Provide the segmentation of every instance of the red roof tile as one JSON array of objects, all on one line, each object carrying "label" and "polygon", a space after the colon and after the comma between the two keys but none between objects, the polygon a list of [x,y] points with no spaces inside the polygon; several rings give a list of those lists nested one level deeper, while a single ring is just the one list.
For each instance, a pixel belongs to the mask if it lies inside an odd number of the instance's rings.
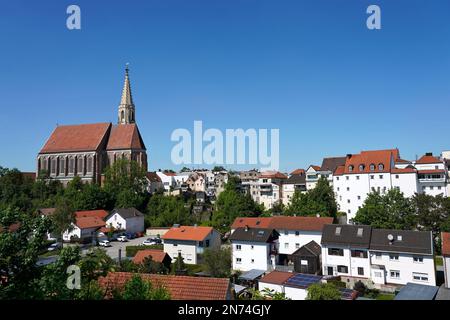
[{"label": "red roof tile", "polygon": [[268,228],[282,230],[284,229],[289,230],[318,231],[322,231],[324,225],[333,223],[333,217],[320,217],[288,216],[276,216],[274,217],[246,218],[236,218],[232,224],[231,229],[236,229],[240,227],[245,227],[246,225],[252,228]]},{"label": "red roof tile", "polygon": [[431,155],[425,154],[427,155],[422,156],[419,160],[416,161],[416,164],[427,164],[442,163],[442,161],[438,159],[438,158]]},{"label": "red roof tile", "polygon": [[333,174],[335,176],[343,175],[345,170],[345,166],[338,166]]},{"label": "red roof tile", "polygon": [[147,175],[148,180],[151,182],[161,182],[161,181],[160,177],[155,173],[157,172],[147,172],[146,177]]},{"label": "red roof tile", "polygon": [[260,178],[270,178],[283,179],[287,179],[287,176],[282,173],[281,173],[277,171],[265,171],[260,174]]},{"label": "red roof tile", "polygon": [[138,128],[136,124],[123,124],[119,125],[116,125],[112,127],[110,136],[108,140],[107,150],[132,149],[145,149],[145,146],[139,132]]},{"label": "red roof tile", "polygon": [[396,174],[412,173],[416,173],[417,171],[416,169],[407,167],[405,168],[392,168],[391,173]]},{"label": "red roof tile", "polygon": [[97,217],[79,217],[81,218],[76,218],[76,223],[75,221],[76,226],[80,228],[80,229],[91,228],[97,228],[104,227],[105,225],[105,223],[101,218]]},{"label": "red roof tile", "polygon": [[[170,292],[171,300],[225,300],[231,297],[229,279],[225,278],[194,277],[188,276],[160,275],[161,274],[140,274],[144,280],[150,281],[154,287],[163,286]],[[111,297],[111,292],[113,288],[122,288],[126,282],[132,278],[133,273],[119,272],[111,272],[105,277],[99,277],[99,285],[103,288],[105,288],[107,297]]]},{"label": "red roof tile", "polygon": [[419,170],[418,173],[421,174],[441,174],[445,173],[445,170],[441,169],[432,169],[428,170]]},{"label": "red roof tile", "polygon": [[180,240],[203,241],[209,234],[213,232],[214,229],[212,227],[198,226],[181,226],[179,227],[173,227],[162,236],[162,239]]},{"label": "red roof tile", "polygon": [[267,274],[258,281],[260,282],[281,285],[282,285],[290,278],[296,274],[291,272],[272,271],[268,274]]},{"label": "red roof tile", "polygon": [[87,217],[97,217],[101,219],[103,219],[109,214],[107,211],[103,210],[88,210],[84,211],[79,211],[75,212],[75,216],[78,218]]},{"label": "red roof tile", "polygon": [[317,165],[312,165],[309,167],[311,167],[316,171],[320,171],[321,169],[321,167]]},{"label": "red roof tile", "polygon": [[289,174],[292,175],[303,175],[305,174],[305,170],[303,169],[297,169],[293,171]]},{"label": "red roof tile", "polygon": [[441,237],[442,235],[442,254],[446,256],[450,256],[450,233],[442,232]]},{"label": "red roof tile", "polygon": [[162,263],[165,257],[169,255],[162,250],[147,249],[145,250],[141,250],[137,251],[136,255],[134,256],[133,261],[135,264],[139,264],[143,262],[147,257],[152,257],[152,260],[156,262]]},{"label": "red roof tile", "polygon": [[[398,149],[387,149],[389,150],[384,150],[362,151],[360,154],[348,155],[346,161],[344,169],[344,174],[372,173],[386,173],[391,171],[391,160],[395,160],[399,158]],[[371,165],[375,165],[374,170],[370,169]],[[360,165],[363,165],[363,170],[360,170]],[[381,164],[382,165],[382,169],[378,166]],[[354,168],[351,171],[351,165]]]},{"label": "red roof tile", "polygon": [[40,152],[41,153],[70,152],[77,151],[96,151],[105,137],[111,125],[110,123],[98,123],[96,124],[68,125],[64,126],[58,126],[53,132]]}]

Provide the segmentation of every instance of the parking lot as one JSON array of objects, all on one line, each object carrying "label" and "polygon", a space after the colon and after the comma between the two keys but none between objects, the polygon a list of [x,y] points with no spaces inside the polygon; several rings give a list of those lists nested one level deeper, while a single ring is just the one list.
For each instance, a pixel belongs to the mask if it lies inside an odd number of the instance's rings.
[{"label": "parking lot", "polygon": [[144,236],[144,237],[137,238],[129,240],[126,242],[112,241],[110,242],[111,246],[109,247],[102,247],[100,248],[104,248],[109,256],[114,259],[118,259],[119,255],[119,251],[121,248],[121,254],[122,258],[126,258],[126,252],[125,250],[126,246],[133,246],[142,245],[142,242],[148,238],[148,237]]}]

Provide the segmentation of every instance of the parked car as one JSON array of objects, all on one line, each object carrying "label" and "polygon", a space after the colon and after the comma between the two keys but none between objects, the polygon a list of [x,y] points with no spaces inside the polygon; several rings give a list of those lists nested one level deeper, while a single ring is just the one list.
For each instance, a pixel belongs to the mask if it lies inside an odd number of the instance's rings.
[{"label": "parked car", "polygon": [[145,240],[144,240],[142,244],[145,245],[156,245],[157,243],[154,239],[150,238],[149,238]]},{"label": "parked car", "polygon": [[133,239],[135,238],[135,234],[134,233],[126,232],[124,234],[127,238],[128,239]]},{"label": "parked car", "polygon": [[120,236],[117,238],[117,241],[122,242],[127,242],[128,240],[126,236],[124,235]]},{"label": "parked car", "polygon": [[110,247],[111,246],[110,241],[106,240],[103,240],[99,241],[99,246],[108,247]]},{"label": "parked car", "polygon": [[61,248],[61,243],[59,242],[57,242],[52,244],[46,249],[49,251],[53,251]]}]

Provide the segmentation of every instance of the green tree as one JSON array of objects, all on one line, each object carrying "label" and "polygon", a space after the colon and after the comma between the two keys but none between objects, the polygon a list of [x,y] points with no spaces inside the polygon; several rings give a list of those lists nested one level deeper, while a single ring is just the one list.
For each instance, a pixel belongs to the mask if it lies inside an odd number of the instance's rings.
[{"label": "green tree", "polygon": [[337,287],[330,283],[317,283],[312,285],[306,290],[308,291],[306,300],[341,300],[341,296],[340,292]]},{"label": "green tree", "polygon": [[81,270],[82,285],[83,285],[83,280],[86,284],[96,280],[102,276],[106,276],[110,272],[115,271],[116,266],[114,260],[108,255],[104,249],[100,248],[94,248],[89,251],[79,262],[78,264]]},{"label": "green tree", "polygon": [[51,215],[51,220],[53,224],[53,231],[59,235],[59,240],[61,241],[61,245],[63,245],[63,233],[68,230],[69,232],[73,230],[73,223],[75,223],[75,212],[73,208],[71,203],[65,198],[60,198],[56,206],[55,212]]},{"label": "green tree", "polygon": [[176,196],[165,196],[161,194],[153,194],[150,199],[147,206],[147,213],[146,218],[147,224],[153,226],[157,227],[164,226],[170,226],[176,223],[179,224],[188,225],[192,223],[193,221],[189,208],[184,202],[182,197]]},{"label": "green tree", "polygon": [[145,280],[138,274],[134,274],[131,279],[126,282],[123,289],[121,291],[117,290],[113,293],[114,299],[127,300],[170,300],[170,294],[164,287],[160,286],[153,288],[151,282]]},{"label": "green tree", "polygon": [[294,214],[302,216],[315,216],[317,215],[331,217],[336,217],[337,213],[337,205],[334,192],[328,181],[325,177],[321,177],[318,181],[316,187],[306,192],[301,192],[296,190],[290,204],[285,210],[287,215],[292,215]]},{"label": "green tree", "polygon": [[151,256],[149,256],[144,259],[142,263],[138,266],[138,271],[141,273],[164,274],[167,274],[169,271],[162,263],[154,261]]},{"label": "green tree", "polygon": [[408,198],[404,197],[403,193],[396,189],[390,189],[385,195],[375,192],[369,194],[353,220],[355,223],[369,225],[375,228],[393,229],[410,230],[415,228],[415,211],[413,202]]},{"label": "green tree", "polygon": [[228,247],[227,249],[205,249],[202,258],[202,263],[204,270],[208,273],[213,277],[226,278],[230,277],[231,273],[231,251]]}]

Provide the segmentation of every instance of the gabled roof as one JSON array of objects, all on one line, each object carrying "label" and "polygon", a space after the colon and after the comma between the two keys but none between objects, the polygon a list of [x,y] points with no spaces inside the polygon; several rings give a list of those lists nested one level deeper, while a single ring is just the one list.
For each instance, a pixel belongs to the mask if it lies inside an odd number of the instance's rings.
[{"label": "gabled roof", "polygon": [[260,178],[270,178],[283,179],[287,179],[287,176],[280,172],[276,171],[265,171],[260,174]]},{"label": "gabled roof", "polygon": [[162,236],[162,239],[167,240],[177,240],[198,241],[203,241],[206,237],[212,233],[214,229],[212,227],[200,226],[180,226],[178,227],[173,227]]},{"label": "gabled roof", "polygon": [[441,169],[432,169],[430,170],[417,170],[418,174],[441,174],[445,173],[445,170]]},{"label": "gabled roof", "polygon": [[158,176],[156,172],[147,172],[146,177],[147,175],[147,179],[151,182],[161,182],[161,178]]},{"label": "gabled roof", "polygon": [[311,256],[315,256],[317,257],[321,255],[321,246],[314,241],[313,240],[298,249],[294,252],[293,251],[292,255]]},{"label": "gabled roof", "polygon": [[396,159],[395,163],[404,163],[404,164],[408,163],[412,163],[411,161],[399,158],[397,159]]},{"label": "gabled roof", "polygon": [[322,171],[329,171],[334,172],[338,166],[344,165],[346,160],[346,157],[327,157],[329,158],[324,158],[320,169]]},{"label": "gabled roof", "polygon": [[313,231],[321,231],[324,225],[333,223],[333,217],[316,217],[294,216],[276,216],[272,217],[239,217],[235,219],[230,229],[236,229],[240,227],[248,226],[252,228],[267,228],[283,230],[290,230]]},{"label": "gabled roof", "polygon": [[372,227],[363,225],[340,225],[336,224],[332,225],[330,224],[324,226],[321,240],[321,244],[328,245],[343,245],[345,246],[350,245],[354,247],[365,248],[369,248],[371,239]]},{"label": "gabled roof", "polygon": [[[433,246],[432,233],[427,231],[394,230],[388,229],[372,229],[372,233],[370,245],[370,249],[374,250],[392,252],[399,252],[423,254],[433,254]],[[391,242],[388,238],[389,234],[393,236],[393,240]]]},{"label": "gabled roof", "polygon": [[105,138],[111,126],[111,123],[98,123],[94,124],[68,125],[59,126],[55,129],[40,152],[41,153],[73,152],[78,151],[94,151],[98,150],[102,142]]},{"label": "gabled roof", "polygon": [[99,228],[105,226],[105,222],[101,218],[97,217],[79,217],[81,218],[76,218],[76,220],[75,224],[78,228],[82,229],[91,228]]},{"label": "gabled roof", "polygon": [[108,215],[106,219],[108,219],[112,216],[117,213],[118,214],[123,218],[126,219],[136,217],[140,217],[145,215],[135,208],[116,208]]},{"label": "gabled roof", "polygon": [[427,153],[418,160],[417,159],[416,164],[427,164],[442,163],[442,161],[436,157],[433,156],[432,153]]},{"label": "gabled roof", "polygon": [[300,175],[298,174],[294,174],[296,175],[292,175],[283,183],[286,184],[296,184],[294,185],[306,184],[306,175],[304,174]]},{"label": "gabled roof", "polygon": [[146,250],[138,250],[136,254],[133,259],[134,264],[142,264],[146,257],[151,257],[153,261],[161,263],[165,260],[164,259],[169,255],[162,250],[148,249],[144,249]]},{"label": "gabled roof", "polygon": [[237,228],[229,238],[230,241],[243,241],[258,242],[265,243],[272,242],[273,240],[278,238],[279,234],[276,230],[272,229],[258,228],[247,228]]},{"label": "gabled roof", "polygon": [[313,170],[317,171],[320,171],[321,169],[321,167],[316,165],[310,165],[307,170],[308,172],[309,168],[315,169]]},{"label": "gabled roof", "polygon": [[260,282],[281,285],[285,284],[286,281],[294,275],[294,273],[290,272],[284,272],[275,270],[267,274],[258,281]]},{"label": "gabled roof", "polygon": [[289,174],[292,175],[303,175],[305,174],[305,170],[303,169],[297,169],[293,171]]},{"label": "gabled roof", "polygon": [[[230,298],[230,284],[229,279],[225,278],[199,277],[150,274],[140,274],[142,279],[150,281],[154,287],[163,286],[169,291],[171,300],[225,300]],[[119,289],[123,287],[126,282],[131,279],[134,274],[125,272],[111,272],[105,277],[99,277],[99,285],[103,288],[105,288],[107,297],[111,298],[111,293],[113,288]]]},{"label": "gabled roof", "polygon": [[101,219],[104,219],[108,216],[108,212],[104,210],[86,210],[84,211],[76,211],[75,214],[76,218],[89,217],[97,217]]},{"label": "gabled roof", "polygon": [[442,254],[446,256],[450,256],[450,233],[444,232],[443,231],[441,235],[442,239]]},{"label": "gabled roof", "polygon": [[248,226],[252,228],[269,228],[272,218],[273,217],[240,217],[236,218],[231,226],[231,229],[236,229],[240,227],[243,227]]},{"label": "gabled roof", "polygon": [[433,300],[436,295],[438,291],[439,287],[408,282],[404,287],[402,287],[398,294],[395,296],[394,300],[409,300],[407,301],[416,300]]},{"label": "gabled roof", "polygon": [[344,174],[345,170],[345,166],[338,166],[334,172],[333,175],[335,176],[339,176]]},{"label": "gabled roof", "polygon": [[146,149],[138,128],[136,124],[121,124],[112,126],[111,132],[109,137],[107,146],[107,150],[135,149]]}]

